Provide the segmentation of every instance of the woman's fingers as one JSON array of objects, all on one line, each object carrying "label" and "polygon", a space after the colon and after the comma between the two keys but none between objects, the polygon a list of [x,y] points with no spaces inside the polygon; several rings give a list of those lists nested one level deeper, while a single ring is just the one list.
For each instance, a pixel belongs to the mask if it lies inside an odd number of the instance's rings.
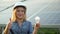
[{"label": "woman's fingers", "polygon": [[10,29],[12,25],[12,22],[11,17],[7,26],[9,30]]},{"label": "woman's fingers", "polygon": [[37,29],[37,31],[40,27],[40,23],[36,23],[34,27],[34,29]]},{"label": "woman's fingers", "polygon": [[39,28],[40,27],[40,23],[37,23],[36,26],[37,27]]},{"label": "woman's fingers", "polygon": [[12,23],[12,21],[10,17],[9,21]]}]

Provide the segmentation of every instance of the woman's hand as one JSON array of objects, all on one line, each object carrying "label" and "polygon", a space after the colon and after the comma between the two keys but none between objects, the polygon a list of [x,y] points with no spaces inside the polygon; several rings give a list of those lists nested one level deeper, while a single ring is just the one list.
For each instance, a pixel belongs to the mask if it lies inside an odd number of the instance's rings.
[{"label": "woman's hand", "polygon": [[40,27],[40,23],[36,23],[34,27],[34,29],[33,34],[37,34],[37,32]]},{"label": "woman's hand", "polygon": [[35,30],[38,30],[40,27],[40,23],[36,23],[34,27]]},{"label": "woman's hand", "polygon": [[9,22],[6,27],[8,29],[10,29],[12,25],[12,20],[10,18]]},{"label": "woman's hand", "polygon": [[9,34],[9,31],[12,25],[12,22],[10,18],[8,25],[7,23],[6,27],[4,31],[4,34]]}]

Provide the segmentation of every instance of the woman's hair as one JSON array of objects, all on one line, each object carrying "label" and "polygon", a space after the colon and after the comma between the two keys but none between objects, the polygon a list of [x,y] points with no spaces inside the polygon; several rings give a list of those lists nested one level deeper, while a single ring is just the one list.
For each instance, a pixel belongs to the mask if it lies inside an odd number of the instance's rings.
[{"label": "woman's hair", "polygon": [[26,7],[22,6],[17,6],[13,9],[12,14],[11,20],[14,21],[17,19],[16,14],[16,10],[15,9],[19,7],[21,7],[25,9],[24,14],[23,20],[26,20]]}]

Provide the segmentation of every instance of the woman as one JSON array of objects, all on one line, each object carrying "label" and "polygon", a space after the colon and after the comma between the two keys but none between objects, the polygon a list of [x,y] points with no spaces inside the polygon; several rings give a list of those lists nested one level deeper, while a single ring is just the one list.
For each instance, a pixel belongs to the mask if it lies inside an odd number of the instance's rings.
[{"label": "woman", "polygon": [[34,28],[34,31],[31,23],[32,22],[27,21],[26,18],[26,9],[27,9],[26,5],[20,2],[19,2],[15,4],[13,8],[13,12],[12,17],[9,22],[4,31],[4,34],[37,34],[37,30],[39,29],[40,25],[39,23],[36,24]]}]

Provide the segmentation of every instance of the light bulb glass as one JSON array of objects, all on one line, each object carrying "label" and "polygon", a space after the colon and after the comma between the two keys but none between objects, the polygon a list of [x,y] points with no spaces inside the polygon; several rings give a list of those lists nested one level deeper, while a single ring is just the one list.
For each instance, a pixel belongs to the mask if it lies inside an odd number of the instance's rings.
[{"label": "light bulb glass", "polygon": [[36,23],[39,23],[40,21],[40,17],[36,16],[35,19]]}]

